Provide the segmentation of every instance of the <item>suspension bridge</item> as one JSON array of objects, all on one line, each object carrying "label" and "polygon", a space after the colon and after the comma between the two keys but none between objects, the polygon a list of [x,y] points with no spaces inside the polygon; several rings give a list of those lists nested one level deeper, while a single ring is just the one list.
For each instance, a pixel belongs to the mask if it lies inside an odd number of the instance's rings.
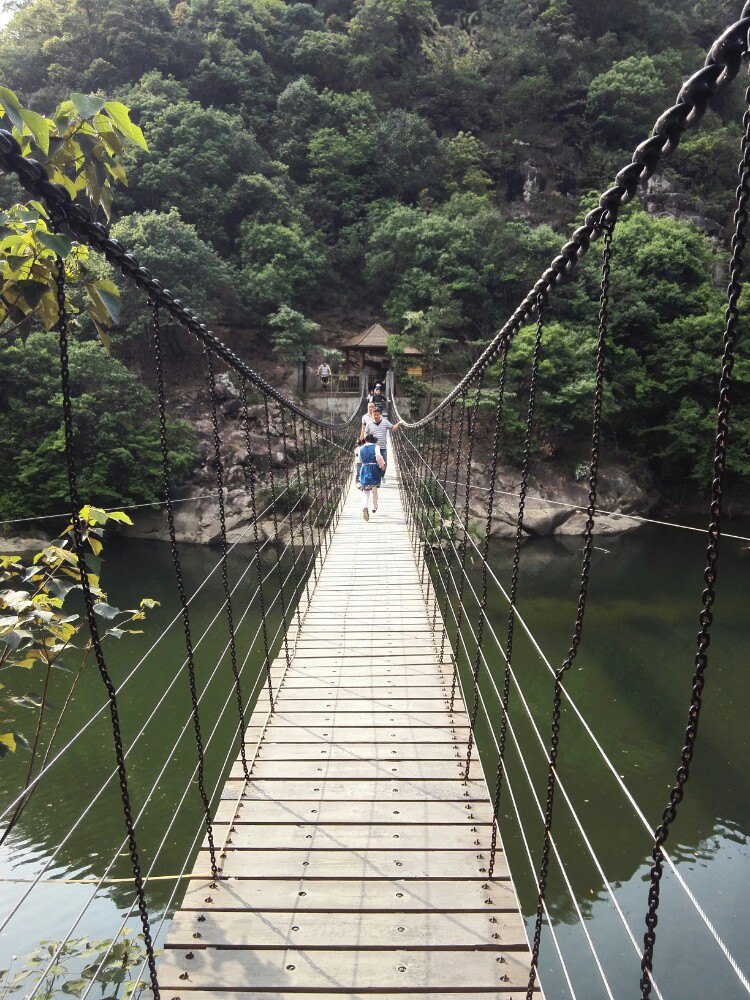
[{"label": "suspension bridge", "polygon": [[[582,929],[600,996],[663,996],[655,956],[662,876],[668,870],[685,906],[694,908],[707,943],[719,953],[736,996],[750,995],[748,978],[665,846],[688,782],[702,705],[716,588],[731,389],[750,192],[750,110],[745,115],[723,337],[705,566],[697,568],[699,627],[684,739],[675,750],[675,776],[657,827],[644,815],[565,685],[583,638],[596,518],[602,400],[617,214],[735,77],[748,57],[750,5],[711,47],[705,66],[689,79],[625,168],[460,382],[432,411],[409,421],[394,435],[383,509],[364,527],[351,473],[362,402],[345,423],[317,419],[279,392],[223,343],[80,204],[74,204],[38,163],[23,156],[14,135],[0,129],[0,166],[46,207],[54,226],[100,253],[149,303],[161,439],[164,501],[178,611],[169,627],[184,631],[184,655],[166,689],[182,684],[191,705],[174,747],[140,799],[132,794],[134,751],[166,698],[157,699],[142,729],[123,737],[122,692],[151,651],[117,684],[108,665],[92,582],[90,534],[76,467],[76,417],[68,354],[70,335],[64,263],[58,259],[60,377],[73,547],[93,654],[107,696],[95,715],[41,766],[1,817],[6,821],[103,713],[110,719],[115,764],[105,784],[65,836],[71,840],[107,787],[116,787],[122,800],[123,839],[98,877],[79,881],[92,891],[63,939],[51,946],[26,997],[34,999],[123,852],[132,864],[132,893],[119,930],[75,990],[86,1000],[132,917],[140,923],[144,953],[136,984],[174,1000],[222,998],[454,996],[500,998],[578,995],[547,902],[551,864],[558,867]],[[561,664],[550,663],[517,605],[540,351],[557,284],[576,276],[576,265],[598,239],[602,248],[586,515],[568,652]],[[177,532],[161,324],[165,314],[201,347],[221,538],[220,556],[214,570],[223,594],[212,623],[223,622],[225,646],[207,678],[197,667],[206,633],[198,635]],[[565,749],[563,705],[578,718],[643,830],[652,863],[640,921],[625,913],[557,768]],[[506,590],[488,561],[496,495],[508,351],[517,331],[535,323],[510,584]],[[618,920],[633,969],[632,982],[611,982],[552,832],[560,801],[571,814]],[[237,541],[228,542],[223,433],[215,380],[219,368],[239,381],[247,457],[245,486],[254,516]],[[185,734],[195,740],[196,762],[162,839],[143,852],[139,823]],[[491,474],[482,534],[470,531],[469,507],[478,414],[490,389],[494,406]],[[199,803],[202,820],[158,913],[149,905],[149,888],[161,875],[160,861],[187,797]],[[550,676],[549,727],[542,732],[527,707],[515,668],[514,641],[521,633],[531,642]],[[503,847],[509,836],[521,841],[534,877],[535,910],[526,924]],[[13,900],[0,922],[4,931],[48,879],[61,843]],[[520,793],[532,795],[539,828],[500,829],[501,801],[517,806]],[[218,718],[234,717],[230,744],[216,765],[218,724],[205,726],[206,697],[218,689],[226,695]],[[541,786],[520,753],[516,722],[526,712],[544,763]],[[354,583],[381,568],[388,585],[372,596]],[[546,948],[557,954],[560,982],[540,982]],[[233,568],[232,554],[240,540],[252,546],[241,573]],[[510,740],[519,751],[523,768],[511,776],[505,756]],[[506,610],[500,621],[488,612],[490,592],[502,594]],[[490,752],[478,753],[479,727],[489,732]],[[244,637],[251,609],[259,621],[254,636]],[[273,535],[264,539],[258,524],[271,518]],[[504,667],[499,675],[487,657],[498,654]],[[389,390],[398,417],[400,404],[391,378]]]}]

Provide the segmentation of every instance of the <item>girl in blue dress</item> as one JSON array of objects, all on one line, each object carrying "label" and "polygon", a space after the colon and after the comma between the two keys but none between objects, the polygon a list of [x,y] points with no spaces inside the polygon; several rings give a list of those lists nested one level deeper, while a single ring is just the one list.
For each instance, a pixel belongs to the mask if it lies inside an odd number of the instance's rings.
[{"label": "girl in blue dress", "polygon": [[369,500],[372,493],[373,513],[378,510],[378,488],[381,482],[383,469],[385,465],[377,440],[372,433],[365,436],[364,442],[357,450],[357,457],[362,466],[359,475],[359,485],[363,494],[363,517],[367,522],[369,519]]}]

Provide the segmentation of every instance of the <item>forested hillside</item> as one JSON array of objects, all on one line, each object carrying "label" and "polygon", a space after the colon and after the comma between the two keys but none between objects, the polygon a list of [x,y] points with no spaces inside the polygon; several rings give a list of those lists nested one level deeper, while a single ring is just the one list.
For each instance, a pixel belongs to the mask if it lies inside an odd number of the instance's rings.
[{"label": "forested hillside", "polygon": [[[739,15],[737,0],[489,0],[469,6],[449,0],[322,0],[313,4],[262,0],[14,0],[14,14],[2,33],[2,81],[29,106],[46,114],[72,92],[104,94],[131,107],[150,148],[128,152],[129,187],[116,196],[113,233],[129,244],[194,308],[233,329],[255,331],[264,340],[320,340],[332,315],[346,310],[382,317],[422,345],[453,341],[440,362],[458,372],[509,313],[555,252],[595,192],[606,187],[723,27]],[[721,335],[723,249],[731,216],[743,90],[738,84],[706,116],[700,131],[688,135],[639,208],[628,209],[618,230],[606,432],[609,448],[646,453],[660,489],[679,499],[706,483],[717,354]],[[593,254],[580,283],[564,290],[554,307],[543,363],[538,455],[554,459],[587,426],[597,278]],[[142,361],[144,326],[138,304],[127,302],[112,352],[137,370]],[[737,435],[746,446],[750,437],[746,368],[739,366]],[[0,346],[4,398],[19,398],[7,366],[8,341]],[[524,385],[522,334],[513,360],[514,392]],[[745,480],[750,470],[746,447],[736,447],[733,474]],[[5,203],[18,196],[9,181],[1,189]]]}]

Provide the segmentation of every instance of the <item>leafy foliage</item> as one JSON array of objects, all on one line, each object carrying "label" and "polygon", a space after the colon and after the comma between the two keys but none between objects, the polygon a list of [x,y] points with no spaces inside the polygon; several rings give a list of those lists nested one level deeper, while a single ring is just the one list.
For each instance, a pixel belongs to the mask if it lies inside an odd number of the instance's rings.
[{"label": "leafy foliage", "polygon": [[[0,698],[0,707],[6,726],[11,705],[35,711],[41,719],[46,708],[46,696],[50,669],[62,667],[62,659],[77,649],[82,663],[86,663],[91,645],[90,637],[80,644],[83,621],[78,613],[70,611],[70,595],[80,589],[80,563],[72,544],[72,526],[68,526],[58,538],[27,561],[16,555],[0,556],[0,672],[18,668],[35,673],[38,667],[46,672],[42,698],[30,693]],[[128,515],[121,511],[108,511],[87,505],[79,513],[84,543],[90,551],[87,556],[88,580],[94,602],[94,610],[101,620],[100,639],[120,638],[127,634],[141,634],[141,630],[131,626],[144,620],[148,611],[159,603],[146,597],[136,609],[122,610],[110,604],[100,585],[99,574],[105,529],[108,524],[133,524]],[[0,758],[20,747],[31,749],[30,742],[16,729],[0,734]],[[36,751],[40,728],[38,724],[32,754]]]},{"label": "leafy foliage", "polygon": [[[159,438],[153,396],[122,363],[109,356],[98,342],[88,341],[70,344],[70,369],[77,464],[82,495],[104,507],[160,500],[161,471]],[[58,349],[55,335],[40,332],[31,334],[24,345],[18,339],[0,343],[0,461],[4,468],[16,470],[14,475],[5,477],[0,492],[0,517],[11,518],[30,510],[45,513],[67,510],[68,496],[60,390]],[[193,434],[185,422],[170,422],[174,475],[184,475],[193,457]]]}]

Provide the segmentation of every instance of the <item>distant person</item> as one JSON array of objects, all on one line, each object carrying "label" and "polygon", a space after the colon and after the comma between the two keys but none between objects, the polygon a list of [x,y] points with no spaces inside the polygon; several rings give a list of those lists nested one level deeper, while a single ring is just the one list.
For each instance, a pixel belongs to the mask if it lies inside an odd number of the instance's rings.
[{"label": "distant person", "polygon": [[321,380],[324,389],[327,389],[330,377],[331,377],[331,369],[327,362],[323,362],[318,369],[318,374]]},{"label": "distant person", "polygon": [[366,424],[372,418],[375,407],[374,403],[369,402],[367,406],[367,412],[362,416],[361,421],[360,444],[364,442]]},{"label": "distant person", "polygon": [[357,458],[361,465],[361,470],[359,476],[359,485],[363,493],[363,517],[365,521],[369,521],[369,509],[370,495],[372,495],[373,513],[378,510],[378,490],[382,477],[382,471],[385,467],[385,462],[374,434],[368,433],[363,444],[356,450]]},{"label": "distant person", "polygon": [[376,383],[373,391],[368,397],[368,402],[372,402],[376,408],[379,408],[383,413],[387,413],[388,400],[384,392],[381,383]]},{"label": "distant person", "polygon": [[367,422],[365,426],[365,431],[368,435],[372,434],[375,438],[384,461],[383,472],[382,478],[384,478],[387,464],[387,435],[389,430],[395,431],[401,426],[402,420],[393,425],[388,418],[383,415],[382,411],[378,409],[375,403],[373,415]]}]

